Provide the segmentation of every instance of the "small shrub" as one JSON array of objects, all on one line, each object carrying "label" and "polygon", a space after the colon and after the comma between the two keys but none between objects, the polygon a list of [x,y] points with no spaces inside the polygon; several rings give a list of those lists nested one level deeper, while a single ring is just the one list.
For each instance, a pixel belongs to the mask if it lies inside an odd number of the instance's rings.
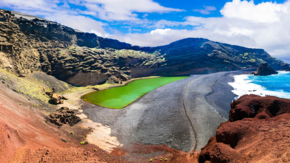
[{"label": "small shrub", "polygon": [[95,153],[97,150],[98,149],[94,149]]},{"label": "small shrub", "polygon": [[153,161],[150,157],[150,162],[152,162]]},{"label": "small shrub", "polygon": [[70,132],[73,136],[74,132],[73,131]]},{"label": "small shrub", "polygon": [[85,145],[87,143],[83,141],[79,143],[82,145]]}]

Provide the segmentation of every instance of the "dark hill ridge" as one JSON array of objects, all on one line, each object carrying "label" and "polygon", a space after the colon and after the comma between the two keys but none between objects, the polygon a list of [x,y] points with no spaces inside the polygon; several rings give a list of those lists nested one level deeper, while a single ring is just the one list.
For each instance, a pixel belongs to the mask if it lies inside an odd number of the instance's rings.
[{"label": "dark hill ridge", "polygon": [[2,53],[0,51],[0,67],[17,74],[23,75],[36,71],[42,71],[58,78],[76,85],[92,85],[102,83],[108,80],[113,81],[124,80],[125,78],[146,76],[153,75],[161,75],[165,76],[176,75],[186,75],[196,73],[208,73],[221,71],[245,69],[251,67],[257,67],[262,63],[267,63],[273,68],[277,70],[289,70],[289,65],[279,60],[272,57],[262,49],[252,49],[215,42],[206,39],[198,38],[189,38],[174,42],[168,45],[156,47],[143,47],[135,46],[115,40],[101,37],[94,34],[81,32],[54,22],[49,21],[31,16],[23,15],[23,19],[19,13],[14,14],[6,10],[0,10],[0,46]]}]

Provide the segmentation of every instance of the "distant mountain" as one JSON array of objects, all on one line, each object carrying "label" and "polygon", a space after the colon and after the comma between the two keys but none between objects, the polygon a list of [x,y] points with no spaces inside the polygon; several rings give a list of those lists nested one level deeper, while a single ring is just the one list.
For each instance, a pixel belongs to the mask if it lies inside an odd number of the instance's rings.
[{"label": "distant mountain", "polygon": [[156,47],[143,47],[135,46],[115,40],[101,37],[94,34],[81,32],[54,22],[24,14],[4,10],[0,10],[0,51],[0,67],[16,74],[23,75],[37,71],[42,71],[58,78],[76,85],[94,85],[108,81],[118,82],[118,80],[125,80],[132,77],[137,77],[153,75],[171,76],[174,75],[186,75],[200,73],[209,73],[221,71],[238,70],[253,67],[257,67],[262,63],[267,63],[273,68],[277,70],[289,70],[289,65],[279,60],[272,57],[262,49],[253,49],[210,41],[210,40],[199,38],[189,38],[174,42],[168,45]]}]

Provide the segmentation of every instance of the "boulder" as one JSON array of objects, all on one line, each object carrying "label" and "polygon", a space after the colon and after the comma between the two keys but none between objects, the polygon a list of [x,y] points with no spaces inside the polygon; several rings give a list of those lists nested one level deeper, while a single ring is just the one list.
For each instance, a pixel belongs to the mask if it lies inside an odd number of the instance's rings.
[{"label": "boulder", "polygon": [[279,73],[277,72],[273,69],[266,63],[262,63],[255,72],[252,73],[255,75],[264,76],[268,75],[277,74]]},{"label": "boulder", "polygon": [[70,124],[68,125],[72,126],[76,124],[82,120],[76,115],[76,112],[78,112],[73,110],[69,110],[69,108],[65,107],[61,107],[60,109],[56,110],[56,111],[51,113],[47,118],[47,120],[54,124],[59,125],[57,126],[62,126],[64,124]]},{"label": "boulder", "polygon": [[93,87],[92,89],[96,91],[101,91],[97,88]]},{"label": "boulder", "polygon": [[130,78],[130,76],[125,74],[120,74],[119,78],[123,81],[128,81]]},{"label": "boulder", "polygon": [[64,96],[56,94],[52,92],[46,92],[46,94],[50,96],[50,101],[48,101],[52,104],[56,104],[55,105],[59,104],[63,104],[63,101],[68,99]]},{"label": "boulder", "polygon": [[110,84],[117,84],[121,81],[115,76],[111,76],[110,78],[109,76],[107,83]]}]

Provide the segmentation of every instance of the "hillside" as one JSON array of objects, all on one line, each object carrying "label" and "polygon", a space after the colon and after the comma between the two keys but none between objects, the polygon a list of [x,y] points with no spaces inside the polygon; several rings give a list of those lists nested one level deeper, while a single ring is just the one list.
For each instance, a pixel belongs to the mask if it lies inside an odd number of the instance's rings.
[{"label": "hillside", "polygon": [[12,73],[24,76],[35,71],[41,71],[54,76],[59,79],[75,85],[93,85],[103,83],[109,80],[111,82],[118,82],[121,80],[126,80],[132,77],[137,77],[153,75],[169,76],[176,75],[187,75],[195,73],[209,73],[223,71],[244,69],[251,67],[258,67],[261,63],[266,62],[273,68],[277,70],[289,70],[289,65],[279,60],[272,57],[262,49],[252,49],[215,42],[206,39],[198,38],[190,38],[178,41],[165,46],[153,47],[142,47],[134,46],[114,40],[100,37],[94,34],[81,32],[54,22],[36,18],[34,19],[27,19],[15,15],[9,11],[0,9],[0,67]]}]

